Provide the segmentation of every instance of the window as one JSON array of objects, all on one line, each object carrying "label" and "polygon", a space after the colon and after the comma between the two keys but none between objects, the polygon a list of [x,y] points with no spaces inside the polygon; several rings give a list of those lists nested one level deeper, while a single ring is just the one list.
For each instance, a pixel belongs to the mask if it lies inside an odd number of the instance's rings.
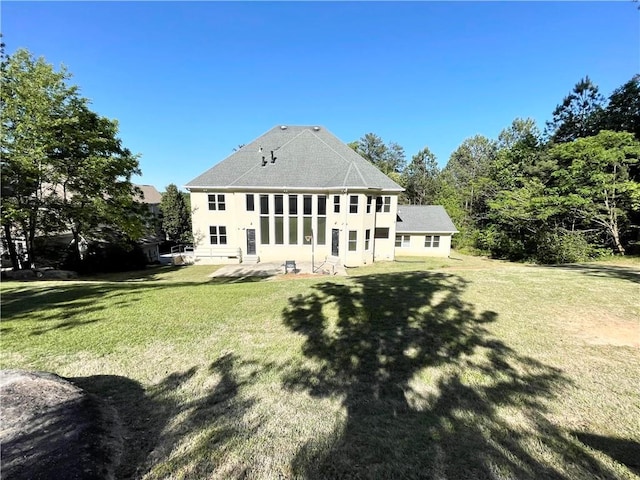
[{"label": "window", "polygon": [[254,199],[254,194],[246,194],[246,210],[249,211],[253,211],[255,210]]},{"label": "window", "polygon": [[365,251],[367,251],[369,250],[370,242],[370,238],[371,230],[369,229],[368,228],[365,232]]},{"label": "window", "polygon": [[208,206],[209,210],[226,210],[225,198],[225,194],[208,194]]},{"label": "window", "polygon": [[340,211],[340,197],[339,195],[335,195],[334,198],[334,213],[339,213]]},{"label": "window", "polygon": [[289,219],[289,243],[290,245],[294,245],[298,244],[298,218],[295,216],[290,216]]},{"label": "window", "polygon": [[323,195],[319,195],[317,199],[318,212],[317,213],[322,216],[326,215],[326,205],[327,197]]},{"label": "window", "polygon": [[304,216],[306,217],[303,217],[303,244],[308,245],[309,245],[313,242],[312,235],[312,217],[308,216]]},{"label": "window", "polygon": [[263,215],[268,215],[269,211],[269,199],[268,195],[260,195],[260,214]]},{"label": "window", "polygon": [[278,215],[282,215],[283,213],[283,195],[275,195],[274,199],[275,207],[275,214]]},{"label": "window", "polygon": [[275,244],[280,245],[284,244],[284,218],[281,216],[276,216],[275,219]]},{"label": "window", "polygon": [[375,228],[374,234],[374,238],[379,239],[388,239],[389,237],[389,228]]},{"label": "window", "polygon": [[312,196],[310,195],[304,195],[303,198],[303,214],[306,215],[311,215],[312,213]]},{"label": "window", "polygon": [[386,196],[384,197],[377,197],[376,200],[376,212],[380,212],[389,213],[391,210],[391,198],[390,196]]},{"label": "window", "polygon": [[373,196],[367,196],[367,200],[366,213],[371,213],[372,197]]},{"label": "window", "polygon": [[348,249],[350,251],[356,251],[357,249],[357,231],[355,231],[351,230],[350,232],[349,230]]},{"label": "window", "polygon": [[326,245],[326,217],[318,217],[317,220],[316,243],[318,245]]},{"label": "window", "polygon": [[227,245],[227,234],[225,226],[210,226],[210,245]]},{"label": "window", "polygon": [[298,210],[297,207],[298,198],[297,195],[289,195],[289,214],[293,215],[297,215]]},{"label": "window", "polygon": [[350,198],[349,213],[358,213],[358,196],[356,195],[351,195]]},{"label": "window", "polygon": [[384,197],[383,212],[385,213],[389,213],[391,208],[391,198],[390,196],[386,196]]},{"label": "window", "polygon": [[395,246],[398,247],[409,247],[410,245],[410,236],[408,235],[396,235],[395,242]]},{"label": "window", "polygon": [[284,218],[283,214],[284,210],[284,195],[274,195],[274,210],[275,216],[274,223],[275,233],[274,231],[275,239],[275,244],[280,245],[284,244]]},{"label": "window", "polygon": [[426,236],[425,237],[425,242],[424,246],[428,248],[437,248],[439,247],[440,239],[440,235],[436,235],[432,236],[428,235]]},{"label": "window", "polygon": [[261,242],[261,244],[269,244],[270,237],[269,226],[269,217],[267,216],[261,216],[260,219]]}]

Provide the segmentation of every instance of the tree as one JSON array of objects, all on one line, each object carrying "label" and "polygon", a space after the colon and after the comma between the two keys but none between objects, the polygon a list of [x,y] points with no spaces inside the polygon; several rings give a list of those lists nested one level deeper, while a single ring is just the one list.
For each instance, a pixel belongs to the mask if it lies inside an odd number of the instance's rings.
[{"label": "tree", "polygon": [[578,138],[582,138],[594,135],[598,132],[598,121],[603,109],[604,97],[600,94],[597,86],[586,76],[577,83],[571,93],[563,99],[562,103],[556,106],[552,120],[547,123],[547,135],[553,143],[558,143],[570,142]]},{"label": "tree", "polygon": [[621,239],[629,213],[640,210],[640,184],[629,177],[629,169],[640,161],[640,143],[631,133],[603,131],[596,136],[579,139],[573,142],[554,146],[550,151],[550,156],[566,167],[558,169],[553,175],[559,204],[563,207],[573,228],[593,229],[600,232],[619,254],[625,254],[625,249]]},{"label": "tree", "polygon": [[480,212],[484,198],[487,175],[496,155],[496,146],[495,142],[481,135],[477,135],[466,140],[452,153],[445,169],[451,180],[461,194],[464,208],[470,216]]},{"label": "tree", "polygon": [[624,131],[633,133],[638,140],[640,140],[640,75],[636,74],[627,82],[616,90],[610,95],[607,107],[604,110],[600,123],[602,129],[617,131]]},{"label": "tree", "polygon": [[395,180],[399,180],[399,174],[403,171],[405,164],[405,153],[403,147],[396,143],[391,142],[387,146],[380,136],[372,133],[367,133],[357,141],[349,143],[349,146],[391,178]]},{"label": "tree", "polygon": [[162,215],[162,228],[166,235],[168,240],[179,243],[192,243],[192,237],[191,216],[183,194],[180,192],[175,184],[171,184],[166,187],[166,191],[162,196],[160,208]]},{"label": "tree", "polygon": [[411,161],[404,170],[402,176],[403,181],[402,184],[406,190],[405,194],[410,204],[421,205],[429,204],[434,202],[438,192],[438,178],[440,171],[434,154],[426,147],[413,156]]},{"label": "tree", "polygon": [[116,122],[99,116],[89,109],[87,100],[79,96],[77,87],[67,85],[69,75],[63,66],[58,72],[42,58],[36,59],[26,50],[22,49],[2,60],[1,99],[2,133],[2,221],[4,232],[15,232],[25,237],[29,262],[33,261],[35,250],[34,238],[38,235],[70,231],[75,239],[76,256],[79,256],[80,238],[100,226],[117,228],[133,238],[141,234],[143,221],[136,209],[133,199],[134,190],[130,180],[132,175],[139,173],[137,157],[121,145]]}]

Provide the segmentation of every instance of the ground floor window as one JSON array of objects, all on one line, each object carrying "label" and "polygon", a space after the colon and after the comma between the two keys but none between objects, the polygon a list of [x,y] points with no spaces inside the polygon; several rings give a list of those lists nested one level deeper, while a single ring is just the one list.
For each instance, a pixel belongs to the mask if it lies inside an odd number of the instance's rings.
[{"label": "ground floor window", "polygon": [[210,245],[227,245],[227,234],[225,226],[210,226]]},{"label": "ground floor window", "polygon": [[385,239],[389,238],[389,228],[385,228],[379,227],[380,228],[375,228],[374,233],[374,238],[379,239]]},{"label": "ground floor window", "polygon": [[438,235],[430,236],[432,235],[429,235],[425,236],[425,242],[424,246],[428,248],[435,248],[439,247],[440,240],[440,236]]},{"label": "ground floor window", "polygon": [[348,250],[351,251],[356,251],[357,249],[357,231],[349,231]]},{"label": "ground floor window", "polygon": [[410,245],[410,236],[408,235],[396,235],[395,242],[395,246],[398,247],[409,247]]},{"label": "ground floor window", "polygon": [[369,229],[368,228],[365,232],[365,251],[368,251],[370,246],[370,240],[371,230]]}]

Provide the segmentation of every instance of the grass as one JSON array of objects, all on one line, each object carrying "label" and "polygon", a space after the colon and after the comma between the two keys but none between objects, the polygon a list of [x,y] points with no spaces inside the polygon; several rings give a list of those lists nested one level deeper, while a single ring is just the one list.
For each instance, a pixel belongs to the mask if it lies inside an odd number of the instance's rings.
[{"label": "grass", "polygon": [[2,367],[52,371],[105,398],[121,414],[125,446],[118,478],[447,478],[538,479],[638,478],[640,471],[640,349],[633,340],[640,331],[640,266],[634,260],[552,267],[513,264],[457,255],[452,259],[405,258],[349,270],[349,278],[327,277],[239,283],[214,283],[208,276],[215,267],[164,268],[65,282],[2,282]]}]

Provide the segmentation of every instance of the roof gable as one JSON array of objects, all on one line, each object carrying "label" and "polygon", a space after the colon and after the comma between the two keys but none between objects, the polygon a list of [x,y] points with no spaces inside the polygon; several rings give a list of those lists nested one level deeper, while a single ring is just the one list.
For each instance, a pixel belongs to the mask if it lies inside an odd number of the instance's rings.
[{"label": "roof gable", "polygon": [[457,233],[458,231],[451,220],[445,209],[441,205],[411,206],[402,205],[398,207],[396,227],[397,233],[430,233]]},{"label": "roof gable", "polygon": [[185,186],[190,189],[201,187],[216,188],[303,188],[326,189],[349,188],[372,188],[395,191],[403,191],[401,187],[332,134],[322,127],[300,126],[277,126],[243,147],[213,167],[191,181]]}]

